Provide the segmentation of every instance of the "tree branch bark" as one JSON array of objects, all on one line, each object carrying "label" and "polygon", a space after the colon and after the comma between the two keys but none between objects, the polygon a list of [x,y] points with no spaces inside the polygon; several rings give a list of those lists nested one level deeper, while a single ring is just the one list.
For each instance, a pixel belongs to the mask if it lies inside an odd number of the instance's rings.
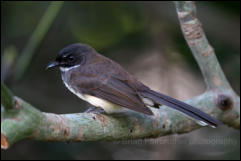
[{"label": "tree branch bark", "polygon": [[[153,109],[155,116],[149,116],[139,113],[131,111],[114,115],[104,115],[88,113],[70,114],[59,115],[41,112],[31,105],[19,98],[12,96],[7,88],[2,84],[1,87],[1,94],[3,109],[1,107],[1,149],[7,149],[17,142],[24,139],[29,139],[45,141],[88,141],[107,140],[111,141],[118,140],[129,139],[152,138],[166,135],[186,133],[201,127],[197,123],[185,115],[165,106],[159,109]],[[206,92],[199,96],[187,101],[186,102],[213,116],[220,120],[225,124],[234,128],[240,129],[240,99],[231,88],[224,75],[220,67],[213,50],[209,44],[196,16],[194,2],[175,2],[179,18],[182,28],[185,37],[200,67],[208,87]],[[8,102],[14,102],[10,107]]]},{"label": "tree branch bark", "polygon": [[229,89],[231,88],[221,68],[217,59],[213,48],[209,43],[203,30],[201,26],[201,22],[198,19],[196,13],[196,7],[194,2],[188,1],[175,1],[175,3],[176,9],[183,34],[195,58],[198,63],[206,83],[207,89],[207,90],[214,89]]}]

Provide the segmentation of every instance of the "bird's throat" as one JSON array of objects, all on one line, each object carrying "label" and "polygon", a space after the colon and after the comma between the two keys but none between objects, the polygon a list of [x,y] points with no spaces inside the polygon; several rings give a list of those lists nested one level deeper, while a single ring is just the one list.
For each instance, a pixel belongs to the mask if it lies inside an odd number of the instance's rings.
[{"label": "bird's throat", "polygon": [[71,70],[80,66],[81,65],[74,65],[76,66],[68,67],[60,67],[60,71],[62,72],[66,72]]}]

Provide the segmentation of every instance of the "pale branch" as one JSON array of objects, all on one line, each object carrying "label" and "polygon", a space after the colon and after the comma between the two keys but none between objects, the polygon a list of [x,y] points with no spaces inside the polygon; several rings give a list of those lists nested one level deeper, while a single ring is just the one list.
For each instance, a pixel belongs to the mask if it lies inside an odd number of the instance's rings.
[{"label": "pale branch", "polygon": [[[159,110],[153,109],[155,116],[150,116],[132,111],[113,115],[104,115],[88,113],[70,114],[66,114],[60,115],[41,112],[31,105],[19,98],[16,100],[18,106],[14,106],[11,111],[4,111],[2,116],[1,129],[1,149],[7,149],[15,143],[21,140],[28,139],[46,141],[95,141],[102,140],[111,141],[127,139],[151,138],[173,134],[179,134],[189,132],[201,127],[197,123],[185,115],[163,105]],[[226,90],[221,96],[215,91],[209,91],[186,102],[187,103],[199,108],[229,125],[235,128],[239,128],[239,113],[235,111],[233,105],[241,104],[236,97],[224,98],[223,95],[231,95],[232,91]],[[236,100],[236,103],[231,103],[223,104],[223,101],[229,101],[232,100]],[[222,111],[229,111],[226,113]]]},{"label": "pale branch", "polygon": [[176,9],[183,34],[195,58],[198,63],[206,83],[207,89],[207,90],[214,89],[218,89],[222,88],[229,89],[231,88],[221,68],[217,59],[213,48],[209,43],[203,30],[201,26],[201,23],[197,17],[195,3],[191,1],[175,1],[175,3]]},{"label": "pale branch", "polygon": [[[240,115],[240,97],[234,92],[224,74],[221,68],[214,51],[213,47],[210,45],[202,28],[201,23],[197,17],[196,8],[196,4],[192,1],[174,1],[177,13],[183,34],[200,68],[206,84],[207,91],[211,90],[219,93],[219,99],[225,98],[228,100],[223,102],[223,104],[233,104],[233,109],[236,114]],[[226,90],[232,91],[229,96],[224,94]],[[224,115],[229,115],[228,112],[225,112]],[[235,99],[231,99],[232,95]]]},{"label": "pale branch", "polygon": [[[163,105],[159,110],[153,108],[154,116],[149,116],[139,113],[131,111],[114,115],[105,115],[86,113],[60,115],[41,112],[31,105],[19,98],[12,96],[11,92],[2,84],[1,87],[2,102],[1,111],[1,149],[7,149],[15,143],[21,140],[28,139],[46,141],[89,141],[106,140],[111,141],[127,139],[137,139],[152,138],[167,135],[185,133],[192,131],[200,127],[197,123],[185,115]],[[197,60],[202,71],[208,87],[208,89],[205,93],[186,102],[194,106],[218,119],[228,126],[239,129],[240,127],[240,98],[233,91],[229,85],[219,65],[212,48],[208,43],[201,27],[191,27],[193,22],[200,24],[198,20],[192,21],[193,16],[196,19],[194,3],[188,2],[175,2],[180,20],[182,26],[189,26],[184,28],[184,34],[188,43],[191,48],[193,53]],[[196,33],[195,28],[199,31]]]}]

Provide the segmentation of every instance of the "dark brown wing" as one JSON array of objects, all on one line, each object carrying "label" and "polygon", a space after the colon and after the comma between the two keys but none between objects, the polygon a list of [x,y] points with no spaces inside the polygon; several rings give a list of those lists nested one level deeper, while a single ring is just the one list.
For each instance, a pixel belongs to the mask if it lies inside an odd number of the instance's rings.
[{"label": "dark brown wing", "polygon": [[72,88],[76,91],[89,95],[104,99],[110,102],[132,110],[150,115],[153,115],[152,111],[143,103],[141,98],[138,94],[135,87],[132,82],[132,77],[127,73],[117,64],[106,58],[99,58],[97,62],[93,63],[86,64],[80,68],[73,69],[76,71],[70,73],[68,77]]},{"label": "dark brown wing", "polygon": [[126,83],[125,82],[115,78],[116,77],[112,77],[108,79],[108,81],[102,83],[98,88],[94,88],[91,90],[87,90],[83,93],[98,97],[113,103],[132,110],[146,114],[151,115],[153,115],[152,111],[147,107],[145,105],[135,90]]}]

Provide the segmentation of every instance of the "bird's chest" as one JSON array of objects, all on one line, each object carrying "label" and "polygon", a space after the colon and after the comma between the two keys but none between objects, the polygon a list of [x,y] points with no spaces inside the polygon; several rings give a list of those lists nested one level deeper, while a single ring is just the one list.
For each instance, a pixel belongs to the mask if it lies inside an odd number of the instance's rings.
[{"label": "bird's chest", "polygon": [[84,94],[81,90],[77,89],[74,88],[69,82],[70,82],[66,76],[62,74],[62,79],[66,87],[74,94],[83,100],[97,107],[101,107],[102,108],[108,113],[112,113],[119,112],[123,111],[123,108],[117,105],[103,99],[93,96],[86,94]]}]

